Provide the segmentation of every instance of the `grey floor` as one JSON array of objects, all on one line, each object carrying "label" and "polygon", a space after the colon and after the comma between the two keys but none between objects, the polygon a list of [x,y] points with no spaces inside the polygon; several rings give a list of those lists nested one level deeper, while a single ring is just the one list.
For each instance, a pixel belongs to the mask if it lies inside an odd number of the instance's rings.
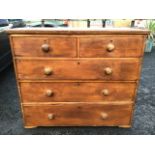
[{"label": "grey floor", "polygon": [[19,105],[19,101],[16,84],[14,72],[12,65],[4,71],[0,73],[0,134],[11,135],[38,135],[36,134],[50,135],[57,134],[55,135],[69,134],[74,135],[72,134],[79,135],[117,135],[115,134],[123,135],[144,134],[142,135],[149,134],[155,134],[155,50],[153,50],[152,53],[145,53],[144,61],[143,64],[141,80],[138,92],[136,104],[136,109],[134,115],[133,127],[129,129],[126,129],[114,127],[41,127],[33,129],[24,129]]}]

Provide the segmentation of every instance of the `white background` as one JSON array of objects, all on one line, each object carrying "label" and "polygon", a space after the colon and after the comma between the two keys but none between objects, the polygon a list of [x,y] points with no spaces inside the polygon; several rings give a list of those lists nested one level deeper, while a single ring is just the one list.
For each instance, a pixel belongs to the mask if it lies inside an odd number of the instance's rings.
[{"label": "white background", "polygon": [[71,136],[63,135],[61,136],[1,136],[0,139],[0,154],[3,155],[37,155],[154,155],[155,153],[154,149],[155,143],[154,136],[92,136],[94,135],[86,136]]},{"label": "white background", "polygon": [[38,19],[42,18],[49,19],[54,19],[58,18],[63,19],[67,18],[65,19],[90,18],[95,18],[93,19],[100,18],[112,18],[110,19],[129,18],[136,19],[155,18],[155,14],[154,9],[155,9],[154,0],[1,0],[0,3],[0,18],[26,18],[33,19],[31,18]]}]

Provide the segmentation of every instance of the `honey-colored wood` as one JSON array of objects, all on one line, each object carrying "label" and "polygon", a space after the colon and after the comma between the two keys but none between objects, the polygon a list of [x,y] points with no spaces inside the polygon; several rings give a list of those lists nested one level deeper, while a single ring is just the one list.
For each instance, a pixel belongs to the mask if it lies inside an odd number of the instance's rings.
[{"label": "honey-colored wood", "polygon": [[37,128],[37,126],[24,126],[24,128],[28,129]]},{"label": "honey-colored wood", "polygon": [[131,128],[131,125],[119,125],[120,128]]},{"label": "honey-colored wood", "polygon": [[[21,89],[21,91],[23,98],[22,102],[91,102],[112,101],[133,101],[134,99],[134,91],[137,85],[133,82],[127,83],[108,83],[104,82],[104,83],[87,82],[83,83],[77,82],[72,82],[68,83],[58,82],[48,83],[34,82],[32,83],[20,83]],[[102,91],[105,89],[109,90],[109,94],[108,95],[104,95]],[[48,91],[52,91],[52,95],[47,95]]]},{"label": "honey-colored wood", "polygon": [[[90,104],[75,103],[71,104],[67,104],[43,105],[35,105],[37,104],[31,105],[24,105],[25,125],[26,126],[82,126],[80,125],[87,126],[102,126],[104,125],[111,126],[130,125],[131,105],[112,105],[108,105],[96,104],[98,103]],[[54,114],[54,118],[49,120],[48,115],[50,114]],[[103,119],[102,114],[103,112],[107,114],[107,118]]]},{"label": "honey-colored wood", "polygon": [[21,103],[23,107],[24,105],[28,106],[26,105],[33,106],[34,104],[37,105],[44,105],[44,106],[48,105],[52,106],[53,105],[57,105],[61,104],[62,105],[71,104],[75,104],[79,103],[88,105],[91,104],[98,103],[96,104],[106,105],[110,105],[108,104],[113,105],[133,105],[134,102],[128,101],[118,101],[120,102],[116,101],[104,101],[100,102],[25,102]]},{"label": "honey-colored wood", "polygon": [[11,52],[13,59],[13,64],[15,72],[15,75],[17,87],[19,98],[20,104],[20,108],[22,113],[22,117],[24,121],[25,120],[23,111],[23,107],[21,103],[22,101],[21,90],[20,89],[19,82],[17,76],[17,72],[16,68],[17,70],[16,66],[16,62],[13,48],[13,44],[11,36],[9,36],[10,43],[11,47]]},{"label": "honey-colored wood", "polygon": [[[62,36],[54,36],[56,37],[48,36],[36,36],[36,37],[32,35],[33,36],[24,36],[26,37],[21,36],[15,37],[17,36],[12,37],[13,45],[15,56],[26,56],[33,57],[37,56],[46,57],[75,57],[76,55],[76,38],[72,37]],[[44,45],[48,45],[50,50],[44,51],[42,47]]]},{"label": "honey-colored wood", "polygon": [[[139,71],[140,59],[134,59],[102,59],[98,60],[92,59],[82,59],[66,61],[62,60],[53,60],[48,59],[44,60],[23,60],[18,59],[17,62],[17,70],[18,78],[21,79],[29,79],[33,80],[38,79],[44,79],[71,80],[76,80],[80,79],[85,80],[123,80],[138,80],[139,78]],[[52,72],[52,74],[48,75],[46,75],[44,71],[47,68],[51,68]],[[107,67],[112,69],[112,74],[108,75],[105,71]]]},{"label": "honey-colored wood", "polygon": [[11,29],[7,30],[8,35],[9,34],[16,35],[22,34],[23,35],[27,34],[25,35],[34,34],[32,35],[40,34],[38,35],[42,34],[60,35],[108,35],[126,35],[124,34],[131,35],[148,35],[149,33],[150,32],[146,29],[132,28],[96,28],[98,29],[90,28],[19,28],[15,29]]},{"label": "honey-colored wood", "polygon": [[[115,57],[113,58],[120,57],[138,57],[142,56],[142,50],[143,40],[143,36],[101,36],[91,37],[87,36],[87,37],[80,38],[79,45],[80,58],[81,57]],[[108,48],[113,48],[110,50],[108,50]]]},{"label": "honey-colored wood", "polygon": [[21,102],[21,107],[25,128],[34,128],[38,126],[117,126],[125,128],[129,128],[132,124],[133,114],[137,89],[137,85],[139,82],[142,57],[144,53],[145,41],[149,31],[144,29],[83,29],[57,28],[59,29],[51,28],[47,29],[41,28],[24,28],[20,29],[14,29],[6,31],[10,34],[10,39],[17,83]]},{"label": "honey-colored wood", "polygon": [[[145,47],[146,46],[145,41],[147,38],[146,34],[144,37],[143,35],[143,39],[144,45],[143,43],[142,50],[143,51],[142,54],[143,52],[141,60],[142,61],[141,64],[143,61],[143,59]],[[132,114],[130,120],[130,124],[134,123],[133,122],[134,115],[135,103],[132,107]],[[138,91],[139,83],[139,79],[137,82],[137,86],[135,90],[135,97]],[[142,67],[142,65],[140,65],[139,70],[139,76],[140,78]],[[134,99],[134,102],[136,102],[136,96]],[[131,127],[131,126],[130,125],[130,127]]]}]

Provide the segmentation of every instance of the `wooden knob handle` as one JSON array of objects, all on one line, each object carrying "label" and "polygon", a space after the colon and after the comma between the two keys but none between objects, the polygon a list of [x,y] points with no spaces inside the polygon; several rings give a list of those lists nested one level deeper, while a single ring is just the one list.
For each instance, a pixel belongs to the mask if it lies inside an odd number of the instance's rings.
[{"label": "wooden knob handle", "polygon": [[109,94],[109,90],[108,89],[104,89],[103,88],[102,93],[104,96],[108,96]]},{"label": "wooden knob handle", "polygon": [[41,47],[42,51],[44,52],[48,52],[49,50],[49,45],[47,44],[43,44]]},{"label": "wooden knob handle", "polygon": [[107,51],[111,52],[112,51],[116,48],[115,47],[113,43],[109,43],[107,46]]},{"label": "wooden knob handle", "polygon": [[52,114],[48,114],[48,119],[50,120],[54,119],[54,114],[50,113]]},{"label": "wooden knob handle", "polygon": [[54,92],[51,90],[46,90],[46,96],[50,97],[54,95]]},{"label": "wooden knob handle", "polygon": [[51,75],[53,71],[52,72],[52,68],[48,67],[47,67],[45,68],[44,69],[44,74],[47,75]]},{"label": "wooden knob handle", "polygon": [[108,114],[104,112],[101,113],[101,118],[103,119],[107,119],[108,118]]},{"label": "wooden knob handle", "polygon": [[112,69],[109,67],[108,67],[104,69],[105,73],[105,74],[110,75],[112,74]]}]

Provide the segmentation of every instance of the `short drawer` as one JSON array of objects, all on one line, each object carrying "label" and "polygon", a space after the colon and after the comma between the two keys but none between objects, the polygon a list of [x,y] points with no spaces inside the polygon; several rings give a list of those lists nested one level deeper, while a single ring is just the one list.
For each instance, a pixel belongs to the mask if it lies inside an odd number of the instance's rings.
[{"label": "short drawer", "polygon": [[111,83],[97,82],[69,82],[63,83],[65,82],[31,82],[29,83],[25,82],[21,82],[20,85],[21,86],[22,102],[76,102],[88,102],[117,101],[133,101],[135,93],[136,83],[132,82],[129,83],[125,82],[124,83],[118,82]]},{"label": "short drawer", "polygon": [[29,60],[19,59],[15,62],[17,62],[17,70],[18,78],[21,79],[36,79],[34,80],[41,79],[63,80],[76,80],[80,79],[83,80],[138,80],[139,76],[139,69],[141,60],[137,59],[93,59],[65,60],[56,60],[52,59],[42,60]]},{"label": "short drawer", "polygon": [[79,40],[79,49],[80,57],[139,57],[143,55],[143,47],[144,41],[143,36],[136,35],[138,36],[130,35],[125,36],[123,35],[120,35],[116,36],[107,36],[85,37],[81,37]]},{"label": "short drawer", "polygon": [[24,36],[20,35],[22,36],[13,36],[12,39],[13,45],[13,49],[15,56],[19,56],[36,57],[76,57],[76,39],[75,37],[67,36],[46,36],[42,35],[38,36],[39,35],[28,36]]},{"label": "short drawer", "polygon": [[35,104],[29,105],[24,105],[23,108],[25,125],[26,127],[31,126],[82,126],[80,125],[89,126],[100,126],[104,125],[109,126],[130,125],[130,121],[132,112],[132,106],[130,105],[105,105],[96,103],[92,104],[88,104],[72,103],[68,104],[67,102],[67,104],[63,104],[43,105],[33,105]]}]

